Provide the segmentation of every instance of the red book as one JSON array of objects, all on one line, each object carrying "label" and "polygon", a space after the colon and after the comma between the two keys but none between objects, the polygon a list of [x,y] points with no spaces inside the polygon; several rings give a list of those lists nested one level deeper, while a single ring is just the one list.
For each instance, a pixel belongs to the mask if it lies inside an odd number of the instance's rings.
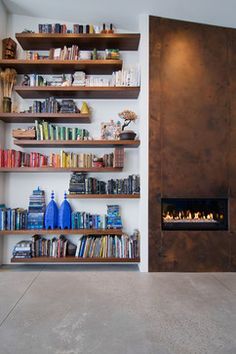
[{"label": "red book", "polygon": [[14,167],[12,168],[16,167],[16,150],[12,150],[11,157],[11,167]]},{"label": "red book", "polygon": [[0,149],[0,167],[4,167],[4,150]]},{"label": "red book", "polygon": [[15,166],[17,167],[21,167],[21,159],[22,153],[20,151],[16,151],[16,157]]},{"label": "red book", "polygon": [[4,150],[4,167],[8,167],[8,150]]}]

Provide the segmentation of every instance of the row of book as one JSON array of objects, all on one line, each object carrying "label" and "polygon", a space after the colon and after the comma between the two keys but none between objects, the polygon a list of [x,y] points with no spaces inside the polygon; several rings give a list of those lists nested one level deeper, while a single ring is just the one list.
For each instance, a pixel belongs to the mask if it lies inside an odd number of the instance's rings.
[{"label": "row of book", "polygon": [[39,140],[88,140],[89,136],[89,133],[87,129],[82,129],[74,127],[73,128],[51,124],[46,121],[41,121],[35,120],[36,139]]},{"label": "row of book", "polygon": [[55,48],[50,49],[49,56],[50,59],[59,60],[78,60],[79,58],[79,47],[76,45],[72,45],[72,47],[69,47],[65,46],[62,48]]},{"label": "row of book", "polygon": [[53,257],[59,257],[74,256],[76,251],[76,246],[71,242],[63,235],[61,235],[57,238],[58,237],[54,237],[51,239],[46,239],[39,235],[34,235],[32,238],[32,249],[31,251],[32,257],[38,257],[42,256]]},{"label": "row of book", "polygon": [[104,229],[102,228],[109,229],[121,229],[122,227],[122,221],[120,215],[118,216],[102,215],[95,215],[88,213],[84,212],[80,212],[74,211],[76,212],[72,212],[72,229]]},{"label": "row of book", "polygon": [[96,86],[103,87],[120,87],[125,86],[136,87],[140,85],[140,73],[139,69],[135,67],[129,68],[120,70],[122,71],[117,71],[113,72],[111,76],[105,76],[86,75],[83,71],[75,72],[73,76],[71,75],[60,74],[54,75],[40,75],[32,74],[28,75],[29,77],[29,86],[33,87],[44,86],[62,87],[63,86],[71,86],[92,87]]},{"label": "row of book", "polygon": [[88,213],[84,212],[80,212],[74,211],[71,216],[72,225],[72,229],[101,229],[106,228],[106,216],[104,215],[95,215]]},{"label": "row of book", "polygon": [[49,97],[51,98],[46,98],[43,102],[36,100],[34,100],[32,105],[29,109],[30,112],[33,113],[55,113],[59,112],[60,108],[59,102],[53,97]]},{"label": "row of book", "polygon": [[15,246],[13,250],[13,258],[20,259],[25,259],[35,257],[55,257],[57,258],[69,256],[75,256],[76,249],[76,245],[69,241],[63,234],[58,237],[54,237],[51,239],[46,239],[39,235],[34,235],[31,242],[26,240],[18,242]]},{"label": "row of book", "polygon": [[[45,214],[46,210],[45,196],[45,192],[38,188],[30,195],[28,211],[25,209],[20,208],[12,209],[4,206],[0,207],[0,230],[22,230],[26,229],[33,230],[48,228],[47,224],[48,220],[49,216]],[[101,229],[105,228],[110,229],[122,229],[122,222],[120,214],[120,209],[119,205],[107,205],[107,214],[103,216],[99,215],[94,215],[89,213],[77,211],[71,212],[71,207],[68,217],[69,221],[67,225],[68,229]],[[52,198],[54,198],[54,194],[52,192]],[[48,225],[52,225],[49,222]],[[64,229],[64,226],[60,227]]]},{"label": "row of book", "polygon": [[57,238],[48,239],[44,238],[39,235],[34,235],[30,241],[24,240],[17,243],[14,248],[12,254],[14,259],[28,259],[38,257],[50,257],[59,258],[69,256],[73,256],[79,258],[121,258],[125,259],[130,258],[134,259],[139,257],[140,248],[139,243],[139,234],[137,230],[130,236],[125,234],[121,236],[114,235],[98,236],[82,236],[76,245],[69,241],[66,237],[62,235]]},{"label": "row of book", "polygon": [[131,175],[127,178],[121,179],[111,179],[106,182],[104,181],[99,181],[97,178],[89,177],[84,173],[73,173],[71,176],[69,186],[69,192],[72,194],[140,194],[140,179],[139,175]]},{"label": "row of book", "polygon": [[[10,149],[6,150],[0,149],[0,167],[3,168],[9,168],[26,167],[30,167],[31,163],[33,164],[33,153],[30,154]],[[37,164],[43,164],[44,161],[41,161]],[[36,154],[39,155],[41,154]]]},{"label": "row of book", "polygon": [[49,156],[34,152],[28,153],[23,152],[10,149],[11,150],[4,150],[0,149],[0,168],[12,168],[27,167],[38,168],[42,167],[65,168],[87,168],[100,167],[98,168],[107,167],[123,167],[123,163],[121,164],[121,160],[119,156],[115,159],[113,153],[107,154],[100,158],[96,157],[94,154],[82,153],[77,154],[77,153],[61,151],[60,154],[52,153]]},{"label": "row of book", "polygon": [[[100,27],[92,25],[93,24],[88,25],[74,24],[73,26],[73,30],[71,29],[67,29],[67,28],[66,24],[54,23],[56,24],[39,24],[38,27],[39,33],[60,33],[64,34],[69,33],[76,33],[74,34],[83,33],[91,33],[89,34],[96,33],[100,33],[101,31]],[[114,33],[113,25],[111,23],[110,26],[110,30],[106,31],[106,26],[107,25],[103,24],[103,32],[106,33]]]},{"label": "row of book", "polygon": [[58,23],[54,24],[39,24],[38,27],[39,33],[59,33],[66,34],[67,32],[67,28],[66,24],[63,24]]},{"label": "row of book", "polygon": [[32,113],[79,113],[80,111],[77,106],[74,100],[70,99],[62,99],[60,103],[56,98],[52,97],[48,97],[44,101],[34,100],[32,106],[29,107],[29,112]]},{"label": "row of book", "polygon": [[1,208],[0,211],[0,229],[1,231],[6,230],[22,230],[27,229],[28,223],[28,213],[26,209],[20,208],[13,208],[15,209],[7,208]]},{"label": "row of book", "polygon": [[105,236],[83,236],[78,242],[75,256],[85,258],[135,258],[139,257],[139,235],[137,231],[131,236],[126,235],[118,236],[117,235],[113,236],[109,235]]}]

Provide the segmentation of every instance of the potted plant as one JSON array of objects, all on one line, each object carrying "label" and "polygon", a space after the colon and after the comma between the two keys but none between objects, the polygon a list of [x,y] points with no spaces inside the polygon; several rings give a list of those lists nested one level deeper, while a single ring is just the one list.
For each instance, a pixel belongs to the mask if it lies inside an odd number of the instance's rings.
[{"label": "potted plant", "polygon": [[124,120],[124,124],[122,125],[121,132],[119,135],[120,140],[134,140],[136,135],[136,134],[134,131],[130,130],[124,130],[131,122],[135,122],[136,118],[137,120],[137,115],[135,112],[128,110],[124,110],[123,112],[119,113],[119,117],[123,119]]}]

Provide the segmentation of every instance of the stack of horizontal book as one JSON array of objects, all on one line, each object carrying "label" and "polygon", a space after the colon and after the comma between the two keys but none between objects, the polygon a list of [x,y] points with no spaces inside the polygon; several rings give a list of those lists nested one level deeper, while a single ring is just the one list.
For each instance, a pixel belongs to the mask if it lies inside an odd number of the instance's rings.
[{"label": "stack of horizontal book", "polygon": [[28,216],[28,221],[27,225],[28,229],[43,229],[44,227],[44,215],[46,208],[45,196],[45,192],[42,190],[39,189],[33,190],[32,196],[31,194],[29,199]]},{"label": "stack of horizontal book", "polygon": [[13,258],[20,259],[27,259],[32,257],[32,245],[31,241],[19,241],[15,246],[13,250]]}]

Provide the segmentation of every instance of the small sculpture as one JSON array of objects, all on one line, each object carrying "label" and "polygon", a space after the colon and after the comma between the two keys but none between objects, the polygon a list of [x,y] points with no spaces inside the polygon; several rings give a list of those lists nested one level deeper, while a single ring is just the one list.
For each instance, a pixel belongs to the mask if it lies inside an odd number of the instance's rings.
[{"label": "small sculpture", "polygon": [[70,229],[71,227],[71,214],[72,212],[71,207],[69,203],[66,198],[66,193],[64,193],[64,200],[61,205],[59,209],[58,225],[60,229]]},{"label": "small sculpture", "polygon": [[30,86],[30,79],[29,75],[25,74],[24,76],[24,80],[23,80],[21,85],[24,86]]},{"label": "small sculpture", "polygon": [[52,190],[51,196],[51,200],[48,205],[46,209],[45,216],[45,228],[48,229],[56,229],[58,226],[58,207],[54,200],[54,193]]},{"label": "small sculpture", "polygon": [[87,102],[83,101],[82,106],[80,112],[81,110],[81,114],[89,114],[89,108]]}]

